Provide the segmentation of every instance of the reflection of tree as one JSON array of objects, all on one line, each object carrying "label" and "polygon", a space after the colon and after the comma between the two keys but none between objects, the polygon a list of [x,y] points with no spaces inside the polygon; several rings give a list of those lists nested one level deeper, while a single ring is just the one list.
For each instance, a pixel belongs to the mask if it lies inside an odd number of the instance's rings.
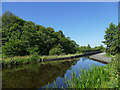
[{"label": "reflection of tree", "polygon": [[76,59],[75,59],[73,63],[73,66],[76,65],[79,59],[80,58]]},{"label": "reflection of tree", "polygon": [[81,58],[83,62],[84,61],[85,61],[89,58],[87,57],[83,57]]},{"label": "reflection of tree", "polygon": [[3,88],[21,88],[19,87],[26,88],[39,88],[44,86],[48,84],[49,81],[49,84],[53,83],[55,79],[56,80],[58,76],[59,78],[59,76],[63,78],[65,73],[66,73],[67,70],[70,69],[71,65],[75,65],[77,62],[77,60],[72,60],[70,61],[50,62],[51,63],[47,62],[46,64],[32,64],[26,65],[21,68],[22,67],[17,68],[17,71],[15,68],[8,70],[4,70],[3,73]]}]

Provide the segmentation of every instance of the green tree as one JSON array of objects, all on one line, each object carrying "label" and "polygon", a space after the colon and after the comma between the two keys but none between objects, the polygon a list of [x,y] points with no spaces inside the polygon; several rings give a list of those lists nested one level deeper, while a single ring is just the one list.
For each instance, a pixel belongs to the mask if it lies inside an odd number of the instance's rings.
[{"label": "green tree", "polygon": [[119,47],[120,43],[120,40],[119,42],[120,36],[120,31],[119,26],[120,28],[119,24],[118,26],[115,26],[115,24],[111,23],[105,32],[104,39],[106,40],[102,42],[106,45],[107,45],[107,49],[106,47],[107,51],[106,49],[107,53],[109,53],[114,55],[119,52],[120,52],[120,45]]},{"label": "green tree", "polygon": [[0,33],[2,30],[2,16],[0,14]]},{"label": "green tree", "polygon": [[62,47],[59,43],[58,46],[54,48],[53,48],[49,51],[49,55],[59,55],[63,53],[64,53],[64,49],[62,49]]},{"label": "green tree", "polygon": [[87,49],[91,49],[90,43],[89,45],[88,43]]},{"label": "green tree", "polygon": [[[78,46],[75,41],[71,40],[70,39],[69,37],[65,37],[65,36],[62,31],[62,30],[57,31],[59,32],[55,32],[55,30],[53,28],[49,27],[46,28],[40,25],[38,25],[34,23],[31,21],[26,21],[20,18],[12,13],[8,11],[6,11],[2,16],[2,40],[3,50],[4,56],[10,56],[21,55],[21,56],[25,55],[29,55],[33,52],[37,52],[40,55],[49,55],[49,53],[53,51],[58,54],[63,53],[63,52],[67,54],[72,53],[76,53]],[[62,47],[59,47],[60,46]]]},{"label": "green tree", "polygon": [[120,23],[117,27],[116,25],[116,29],[114,33],[115,33],[113,36],[113,42],[111,44],[111,48],[110,48],[112,52],[113,55],[117,54],[115,53],[120,53]]}]

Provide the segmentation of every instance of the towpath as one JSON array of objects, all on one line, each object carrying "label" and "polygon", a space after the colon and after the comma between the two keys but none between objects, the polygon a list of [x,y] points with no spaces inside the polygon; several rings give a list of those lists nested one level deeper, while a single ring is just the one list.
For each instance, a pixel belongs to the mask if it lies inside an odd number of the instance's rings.
[{"label": "towpath", "polygon": [[108,64],[106,63],[110,63],[112,58],[107,57],[103,56],[107,53],[104,52],[103,53],[99,53],[91,56],[88,58],[93,59],[94,59],[94,60],[102,62]]}]

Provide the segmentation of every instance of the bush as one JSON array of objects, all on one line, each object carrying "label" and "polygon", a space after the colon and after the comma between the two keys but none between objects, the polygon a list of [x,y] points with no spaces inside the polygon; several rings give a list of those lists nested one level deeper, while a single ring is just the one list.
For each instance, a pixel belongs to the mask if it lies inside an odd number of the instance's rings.
[{"label": "bush", "polygon": [[76,54],[79,54],[81,52],[77,51],[76,50]]},{"label": "bush", "polygon": [[35,47],[29,47],[27,51],[28,51],[30,55],[32,55],[36,53],[36,54],[39,53],[38,49],[39,49],[37,45],[33,46]]},{"label": "bush", "polygon": [[65,50],[61,48],[63,48],[59,43],[57,46],[53,48],[49,51],[49,55],[61,55],[59,54],[65,55],[64,51]]},{"label": "bush", "polygon": [[66,55],[66,53],[61,53],[61,55]]},{"label": "bush", "polygon": [[39,56],[37,52],[36,52],[32,54],[31,59],[33,61],[39,61],[40,60]]},{"label": "bush", "polygon": [[59,55],[63,53],[63,49],[59,48],[53,48],[49,51],[49,55]]}]

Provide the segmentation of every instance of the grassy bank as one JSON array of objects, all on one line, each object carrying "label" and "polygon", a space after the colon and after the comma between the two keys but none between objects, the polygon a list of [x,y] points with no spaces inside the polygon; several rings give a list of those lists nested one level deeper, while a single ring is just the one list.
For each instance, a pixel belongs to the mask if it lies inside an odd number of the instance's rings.
[{"label": "grassy bank", "polygon": [[73,54],[61,55],[55,55],[43,56],[39,57],[42,59],[47,59],[56,58],[60,58],[73,56],[83,54],[81,53],[79,54]]},{"label": "grassy bank", "polygon": [[[13,57],[5,58],[2,59],[2,67],[4,68],[5,67],[9,67],[17,65],[22,65],[32,63],[36,63],[40,62],[44,59],[48,59],[57,58],[61,58],[74,56],[79,55],[81,54],[82,56],[82,53],[76,54],[60,55],[48,56],[39,56],[37,52],[33,53],[32,55],[26,56],[17,56]],[[88,55],[90,53],[89,51]],[[92,51],[91,53],[93,53]],[[84,53],[83,52],[83,54],[84,54]],[[87,53],[86,52],[86,54],[87,54]]]},{"label": "grassy bank", "polygon": [[103,56],[111,58],[114,57],[114,56],[109,53],[107,53]]},{"label": "grassy bank", "polygon": [[85,54],[95,53],[99,51],[97,50],[98,51],[94,50],[91,50],[91,53],[90,50],[87,52],[88,51],[81,53],[70,54],[64,55],[54,55],[42,56],[38,55],[38,53],[37,52],[30,54],[32,55],[24,56],[18,56],[2,58],[2,67],[4,68],[5,67],[9,67],[17,65],[21,65],[25,64],[34,63],[32,62],[36,63],[40,62],[44,59],[51,59],[56,58],[54,59],[59,58],[61,58],[74,56],[82,54],[80,55]]},{"label": "grassy bank", "polygon": [[75,54],[61,55],[47,56],[39,56],[36,52],[35,54],[27,56],[17,56],[13,57],[5,58],[2,59],[2,67],[4,68],[5,67],[9,67],[17,65],[20,65],[32,63],[36,63],[40,62],[41,59],[45,59],[58,58],[68,57],[78,55],[80,54]]},{"label": "grassy bank", "polygon": [[111,63],[106,65],[107,66],[100,66],[98,67],[94,66],[89,69],[83,71],[83,69],[80,70],[79,78],[78,75],[77,77],[75,72],[73,72],[72,77],[72,79],[68,81],[65,81],[65,82],[67,86],[67,88],[119,88],[118,77],[119,71],[118,71],[120,67],[119,68],[119,63],[118,61],[120,60],[120,56],[118,55],[116,55],[112,60],[112,62]]}]

